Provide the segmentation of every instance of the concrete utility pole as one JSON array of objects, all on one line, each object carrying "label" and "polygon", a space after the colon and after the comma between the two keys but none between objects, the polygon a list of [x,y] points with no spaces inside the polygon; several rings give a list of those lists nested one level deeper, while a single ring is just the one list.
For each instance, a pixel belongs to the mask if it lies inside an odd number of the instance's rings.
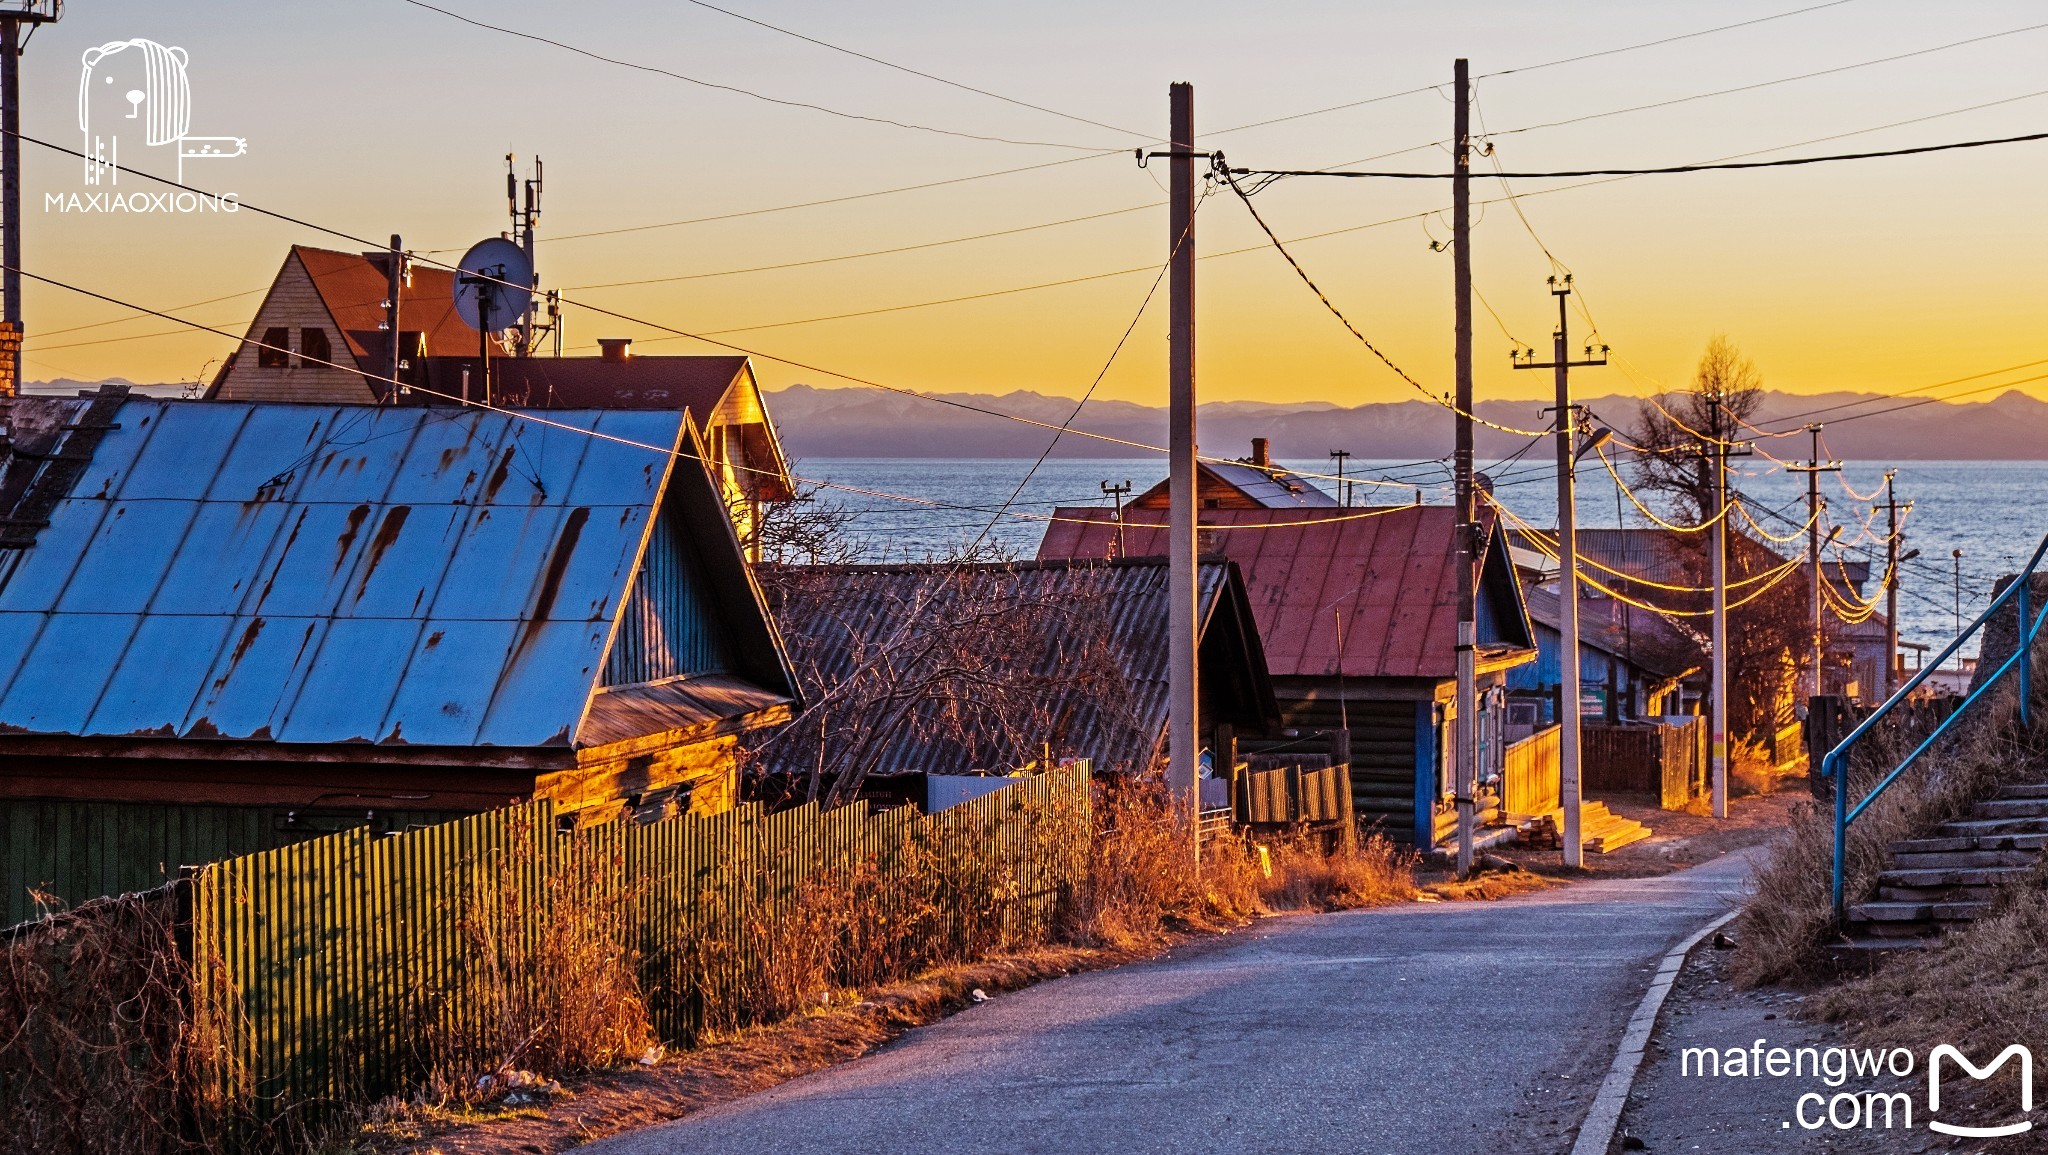
[{"label": "concrete utility pole", "polygon": [[1887,563],[1885,579],[1886,607],[1886,675],[1883,694],[1887,699],[1896,692],[1901,682],[1899,653],[1898,606],[1898,568],[1905,559],[1900,552],[1901,541],[1898,526],[1899,507],[1894,492],[1895,471],[1888,470],[1885,476],[1885,505],[1887,513]]},{"label": "concrete utility pole", "polygon": [[1535,363],[1533,349],[1527,359],[1515,357],[1514,369],[1554,369],[1556,428],[1560,622],[1560,799],[1564,812],[1563,863],[1575,869],[1583,865],[1581,758],[1581,663],[1576,535],[1575,472],[1580,450],[1577,442],[1578,408],[1571,399],[1568,372],[1573,367],[1606,365],[1607,346],[1602,345],[1597,360],[1590,345],[1583,360],[1569,359],[1567,298],[1572,291],[1570,274],[1561,281],[1554,276],[1547,279],[1558,305],[1559,319],[1554,338],[1552,362]]},{"label": "concrete utility pole", "polygon": [[1825,507],[1818,490],[1818,477],[1821,472],[1840,472],[1840,462],[1822,462],[1819,456],[1821,423],[1807,426],[1811,441],[1810,457],[1806,464],[1787,467],[1791,472],[1805,472],[1808,476],[1808,551],[1811,633],[1809,658],[1811,673],[1809,696],[1825,694],[1822,672],[1824,657],[1824,625],[1819,520],[1820,511]]},{"label": "concrete utility pole", "polygon": [[[1200,810],[1197,639],[1196,509],[1195,252],[1194,221],[1196,197],[1193,90],[1188,82],[1170,85],[1170,195],[1169,468],[1170,524],[1169,541],[1169,784],[1183,796],[1191,836]],[[1200,856],[1199,837],[1191,837],[1197,862]]]},{"label": "concrete utility pole", "polygon": [[1474,861],[1477,725],[1476,644],[1476,580],[1478,529],[1475,516],[1473,477],[1474,428],[1472,419],[1473,395],[1470,194],[1470,94],[1468,60],[1458,57],[1454,65],[1453,234],[1454,280],[1455,409],[1454,475],[1456,499],[1455,526],[1458,579],[1455,722],[1457,734],[1453,791],[1457,812],[1457,877],[1469,877]]}]

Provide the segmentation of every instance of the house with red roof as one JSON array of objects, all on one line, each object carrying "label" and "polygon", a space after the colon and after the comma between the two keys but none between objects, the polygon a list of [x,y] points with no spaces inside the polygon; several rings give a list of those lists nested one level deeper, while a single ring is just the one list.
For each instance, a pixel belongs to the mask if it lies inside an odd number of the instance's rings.
[{"label": "house with red roof", "polygon": [[794,482],[749,359],[744,356],[635,356],[629,340],[600,340],[602,355],[577,357],[515,356],[506,341],[495,341],[490,368],[490,396],[484,396],[479,336],[455,311],[453,271],[414,262],[400,281],[400,386],[385,379],[391,335],[387,330],[388,252],[349,253],[295,245],[288,252],[238,351],[227,358],[204,395],[209,400],[317,402],[324,404],[448,405],[466,398],[512,408],[684,410],[701,433],[742,541],[750,544],[764,504],[792,500]]},{"label": "house with red roof", "polygon": [[[1348,733],[1355,813],[1380,823],[1388,834],[1432,846],[1450,834],[1455,818],[1457,553],[1454,510],[1440,506],[1357,508],[1318,506],[1227,508],[1220,506],[1199,513],[1201,554],[1233,560],[1242,573],[1281,713],[1281,725],[1264,735],[1240,735],[1240,749],[1261,755],[1325,751],[1331,731]],[[1478,590],[1480,778],[1494,777],[1502,763],[1506,679],[1510,671],[1535,659],[1535,640],[1504,538],[1491,521],[1486,524]],[[1120,522],[1112,509],[1058,508],[1040,546],[1039,559],[1157,556],[1167,553],[1166,510],[1127,507]]]}]

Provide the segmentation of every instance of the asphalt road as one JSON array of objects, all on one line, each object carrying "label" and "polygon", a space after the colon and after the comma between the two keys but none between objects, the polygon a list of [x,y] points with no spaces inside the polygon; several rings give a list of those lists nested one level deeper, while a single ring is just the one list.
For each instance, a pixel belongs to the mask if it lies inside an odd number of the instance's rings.
[{"label": "asphalt road", "polygon": [[1663,879],[1594,882],[1495,903],[1439,903],[1263,921],[1245,932],[1196,944],[1150,962],[1070,977],[1006,995],[910,1034],[865,1058],[693,1116],[590,1146],[605,1155],[655,1155],[1057,1153],[1064,1155],[1235,1152],[1366,1155],[1534,1154],[1566,1148],[1661,954],[1733,903],[1749,864],[1740,853]]}]

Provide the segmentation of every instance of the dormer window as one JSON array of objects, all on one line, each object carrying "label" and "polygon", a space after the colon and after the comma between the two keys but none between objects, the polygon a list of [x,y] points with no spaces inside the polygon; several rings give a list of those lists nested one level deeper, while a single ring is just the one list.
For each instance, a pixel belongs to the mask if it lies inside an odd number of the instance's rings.
[{"label": "dormer window", "polygon": [[290,329],[285,327],[265,328],[258,352],[258,366],[265,368],[286,368],[291,364]]}]

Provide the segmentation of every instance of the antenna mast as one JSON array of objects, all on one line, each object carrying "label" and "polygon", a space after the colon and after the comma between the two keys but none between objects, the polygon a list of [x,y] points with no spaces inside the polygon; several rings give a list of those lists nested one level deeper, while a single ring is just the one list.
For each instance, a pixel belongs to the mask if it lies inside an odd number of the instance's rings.
[{"label": "antenna mast", "polygon": [[[520,246],[534,272],[530,289],[539,292],[536,245],[536,231],[541,212],[544,171],[542,159],[536,156],[533,162],[533,175],[522,183],[516,175],[515,155],[507,153],[506,157],[507,171],[507,200],[512,229],[509,239]],[[555,330],[558,314],[553,293],[548,295],[549,307],[548,324],[538,325],[539,300],[530,300],[516,327],[518,334],[515,352],[519,357],[530,356],[538,346],[542,337]],[[559,341],[555,347],[559,356]]]}]

